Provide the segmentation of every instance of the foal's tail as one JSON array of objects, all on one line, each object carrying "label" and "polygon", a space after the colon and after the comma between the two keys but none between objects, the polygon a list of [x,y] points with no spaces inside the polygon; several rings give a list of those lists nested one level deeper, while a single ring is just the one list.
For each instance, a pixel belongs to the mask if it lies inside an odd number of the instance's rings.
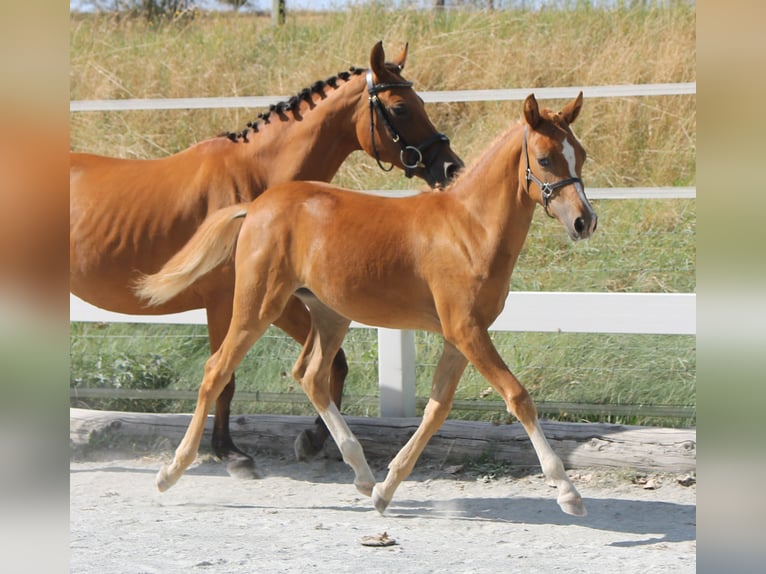
[{"label": "foal's tail", "polygon": [[247,204],[239,204],[217,210],[207,217],[186,245],[167,262],[156,274],[142,276],[137,282],[135,291],[139,297],[148,301],[150,305],[158,305],[168,301],[187,288],[199,278],[220,264],[230,259],[234,251],[240,229],[247,211]]}]

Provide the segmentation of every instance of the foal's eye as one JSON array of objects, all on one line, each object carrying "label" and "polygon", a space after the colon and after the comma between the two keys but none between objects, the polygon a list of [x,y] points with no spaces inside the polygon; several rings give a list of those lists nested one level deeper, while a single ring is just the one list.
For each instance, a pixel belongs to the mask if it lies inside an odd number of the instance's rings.
[{"label": "foal's eye", "polygon": [[546,156],[542,157],[537,158],[538,164],[542,167],[549,167],[551,164],[550,158]]},{"label": "foal's eye", "polygon": [[391,107],[390,110],[392,114],[397,117],[403,117],[407,115],[407,106],[403,104],[398,104]]}]

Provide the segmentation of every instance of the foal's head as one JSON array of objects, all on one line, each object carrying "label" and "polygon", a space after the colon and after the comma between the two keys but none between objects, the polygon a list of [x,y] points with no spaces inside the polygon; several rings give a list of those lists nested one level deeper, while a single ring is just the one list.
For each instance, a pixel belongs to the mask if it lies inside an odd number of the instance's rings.
[{"label": "foal's head", "polygon": [[391,163],[404,170],[407,177],[417,176],[423,179],[431,186],[444,185],[450,181],[463,166],[462,160],[452,151],[448,138],[437,131],[427,114],[422,99],[413,91],[412,84],[400,76],[407,58],[407,45],[393,62],[386,63],[382,42],[378,42],[371,51],[369,70],[366,77],[369,109],[368,114],[361,114],[356,126],[358,138],[364,150],[381,162]]},{"label": "foal's head", "polygon": [[534,95],[527,96],[524,105],[524,139],[520,169],[525,170],[526,190],[532,198],[543,206],[547,214],[559,220],[565,227],[573,240],[589,238],[597,228],[597,217],[586,196],[581,178],[581,170],[586,157],[586,152],[569,127],[576,119],[582,107],[582,91],[578,96],[556,113],[546,109],[540,109]]}]

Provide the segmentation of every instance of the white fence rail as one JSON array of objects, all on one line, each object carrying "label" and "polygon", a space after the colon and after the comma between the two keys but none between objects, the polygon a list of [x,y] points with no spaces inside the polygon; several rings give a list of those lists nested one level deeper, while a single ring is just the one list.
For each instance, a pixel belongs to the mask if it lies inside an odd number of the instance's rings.
[{"label": "white fence rail", "polygon": [[[568,99],[582,90],[585,98],[683,95],[696,95],[696,82],[685,83],[635,84],[600,86],[577,86],[571,87],[494,89],[447,91],[417,91],[426,103],[474,102],[481,101],[523,101],[529,93],[534,93],[537,99]],[[249,108],[264,107],[286,100],[289,96],[266,96],[170,98],[156,99],[122,99],[70,101],[70,112],[118,111],[193,109]]]},{"label": "white fence rail", "polygon": [[[666,334],[696,335],[696,294],[604,293],[544,292],[509,292],[504,310],[491,327],[494,331],[513,331]],[[378,328],[378,355],[381,417],[415,416],[416,405],[415,386],[415,345],[413,332]],[[170,315],[139,316],[109,312],[90,305],[70,294],[70,321],[184,324],[206,324],[205,311],[199,310]],[[353,322],[352,327],[366,327]]]},{"label": "white fence rail", "polygon": [[[532,292],[510,292],[504,310],[491,327],[495,331],[668,334],[696,335],[696,294]],[[414,416],[416,408],[415,391],[415,349],[413,332],[378,328],[379,356],[380,414],[387,417]],[[539,99],[569,98],[580,90],[589,98],[679,95],[696,94],[696,83],[661,84],[449,91],[419,93],[427,103],[521,100],[533,91]],[[261,107],[284,100],[287,96],[255,96],[257,97],[105,100],[70,101],[70,112]],[[115,313],[99,309],[70,294],[70,321],[184,324],[206,324],[205,311],[197,310],[178,314],[144,316]],[[590,188],[587,195],[592,199],[696,199],[696,187],[669,188]],[[412,195],[412,190],[367,190],[367,192],[392,196]],[[366,327],[353,322],[352,327]]]}]

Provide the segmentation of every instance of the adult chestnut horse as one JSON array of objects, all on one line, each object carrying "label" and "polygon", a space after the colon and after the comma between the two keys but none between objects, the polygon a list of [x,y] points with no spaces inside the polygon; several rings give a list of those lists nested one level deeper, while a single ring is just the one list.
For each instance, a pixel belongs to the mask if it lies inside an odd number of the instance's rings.
[{"label": "adult chestnut horse", "polygon": [[[207,215],[219,208],[254,199],[270,186],[295,179],[330,180],[351,152],[362,149],[379,161],[391,163],[433,185],[444,185],[463,164],[451,149],[447,137],[435,130],[418,95],[401,75],[407,57],[407,46],[393,62],[388,64],[380,41],[371,50],[369,71],[356,68],[312,85],[286,102],[277,104],[242,132],[209,139],[169,157],[153,160],[126,160],[75,153],[71,155],[70,184],[70,291],[91,304],[113,311],[131,314],[165,314],[200,308],[206,308],[211,349],[218,349],[230,322],[234,278],[230,265],[214,270],[160,306],[148,306],[136,297],[132,288],[139,275],[155,272],[188,241]],[[229,432],[230,403],[234,392],[234,374],[217,400],[212,445],[216,455],[227,462],[230,474],[254,476],[254,461],[234,445]],[[310,330],[310,318],[303,304],[294,297],[272,322],[303,344]],[[315,432],[304,431],[296,441],[296,453],[301,459],[315,453],[327,438],[327,429],[319,420]],[[341,349],[333,366],[332,389],[333,400],[340,404],[347,365]]]},{"label": "adult chestnut horse", "polygon": [[[207,362],[195,413],[171,464],[161,469],[156,480],[160,491],[171,487],[194,460],[202,434],[206,413],[247,351],[296,294],[310,308],[312,331],[292,372],[298,380],[327,425],[344,458],[355,471],[355,485],[361,493],[372,495],[375,507],[384,512],[400,482],[408,476],[427,442],[447,417],[459,379],[469,360],[504,399],[508,410],[520,420],[529,435],[548,481],[558,486],[558,503],[565,513],[585,515],[582,500],[543,434],[532,398],[499,356],[487,331],[504,306],[514,265],[527,235],[536,203],[561,222],[572,240],[588,238],[596,230],[597,218],[586,197],[580,175],[586,153],[569,128],[581,110],[582,93],[557,113],[539,108],[533,94],[524,101],[523,121],[511,126],[475,163],[442,193],[427,193],[400,199],[372,197],[317,182],[295,182],[274,187],[249,205],[233,206],[211,215],[191,241],[157,274],[142,279],[140,293],[157,305],[183,291],[209,269],[230,258],[235,246],[236,277],[232,323],[221,347]],[[430,396],[420,426],[390,464],[386,480],[376,485],[361,447],[339,413],[329,383],[332,361],[352,320],[383,327],[434,331],[444,335],[444,349],[436,368]]]}]

